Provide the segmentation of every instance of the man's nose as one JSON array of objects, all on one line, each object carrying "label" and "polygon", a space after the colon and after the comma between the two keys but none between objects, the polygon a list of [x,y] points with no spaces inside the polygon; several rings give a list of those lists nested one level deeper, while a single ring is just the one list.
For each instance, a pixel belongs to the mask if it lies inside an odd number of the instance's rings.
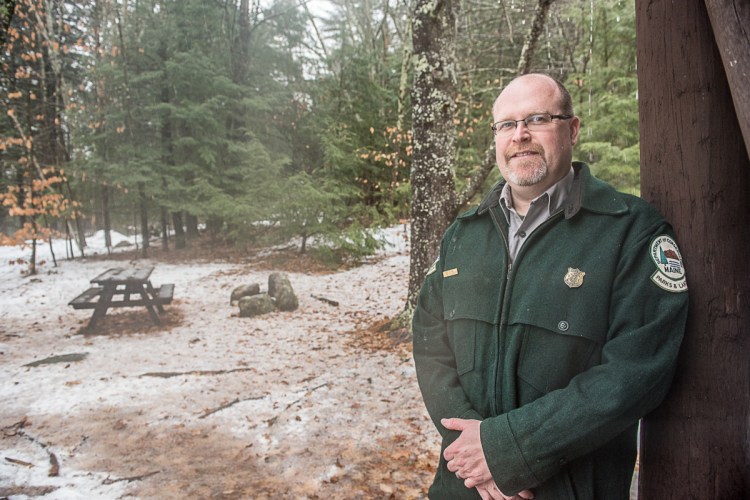
[{"label": "man's nose", "polygon": [[516,127],[513,133],[512,138],[513,142],[523,142],[530,139],[530,133],[528,128],[524,120],[516,122]]}]

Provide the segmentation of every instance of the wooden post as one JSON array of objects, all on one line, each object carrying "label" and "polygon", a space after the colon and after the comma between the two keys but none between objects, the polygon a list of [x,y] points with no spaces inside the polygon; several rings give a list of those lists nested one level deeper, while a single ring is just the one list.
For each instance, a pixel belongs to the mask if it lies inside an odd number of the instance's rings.
[{"label": "wooden post", "polygon": [[705,0],[706,6],[717,45],[722,58],[723,65],[731,90],[734,106],[745,141],[746,150],[750,156],[750,87],[748,83],[750,79],[750,34],[747,29],[750,24],[750,3],[746,0]]},{"label": "wooden post", "polygon": [[641,195],[656,206],[674,225],[686,267],[690,299],[690,316],[672,391],[663,405],[643,421],[641,434],[640,499],[741,499],[750,497],[750,162],[738,118],[732,99],[729,84],[717,47],[704,0],[636,0],[641,148]]}]

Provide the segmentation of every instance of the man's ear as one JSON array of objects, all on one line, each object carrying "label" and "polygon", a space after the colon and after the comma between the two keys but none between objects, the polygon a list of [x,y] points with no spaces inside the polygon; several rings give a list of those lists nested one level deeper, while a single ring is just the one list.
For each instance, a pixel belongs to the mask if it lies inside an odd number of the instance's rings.
[{"label": "man's ear", "polygon": [[573,145],[577,144],[581,124],[579,117],[575,116],[570,120],[571,144]]}]

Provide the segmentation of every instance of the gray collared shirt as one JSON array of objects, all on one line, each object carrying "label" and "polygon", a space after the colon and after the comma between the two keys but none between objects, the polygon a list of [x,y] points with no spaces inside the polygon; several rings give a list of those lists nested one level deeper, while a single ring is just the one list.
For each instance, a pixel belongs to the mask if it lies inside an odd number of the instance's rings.
[{"label": "gray collared shirt", "polygon": [[531,201],[525,217],[520,216],[514,208],[510,186],[507,182],[501,191],[500,205],[509,225],[509,258],[511,263],[514,261],[521,247],[531,233],[554,213],[562,207],[568,197],[574,178],[574,171],[572,166],[569,173],[543,193]]}]

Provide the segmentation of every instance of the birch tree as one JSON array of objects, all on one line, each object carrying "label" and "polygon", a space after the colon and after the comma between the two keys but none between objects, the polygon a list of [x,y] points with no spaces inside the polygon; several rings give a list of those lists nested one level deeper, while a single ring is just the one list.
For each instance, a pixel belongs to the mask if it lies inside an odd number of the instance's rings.
[{"label": "birch tree", "polygon": [[[409,285],[405,312],[409,313],[414,306],[419,289],[429,266],[436,258],[443,233],[462,207],[477,195],[495,165],[494,142],[485,150],[482,163],[464,180],[462,188],[458,191],[455,175],[456,132],[455,103],[457,92],[455,51],[456,43],[456,20],[459,0],[417,1],[413,18],[414,82],[412,93],[414,141],[411,176],[411,244]],[[519,75],[530,71],[533,57],[553,0],[538,0],[531,25],[525,39],[515,74]]]},{"label": "birch tree", "polygon": [[457,205],[453,169],[456,132],[454,121],[456,86],[455,38],[456,34],[456,17],[459,6],[458,0],[417,0],[415,4],[412,30],[413,34],[414,80],[412,93],[414,144],[410,178],[411,184],[411,241],[409,289],[407,299],[407,309],[413,307],[419,289],[429,266],[437,255],[440,238],[455,215]]}]

